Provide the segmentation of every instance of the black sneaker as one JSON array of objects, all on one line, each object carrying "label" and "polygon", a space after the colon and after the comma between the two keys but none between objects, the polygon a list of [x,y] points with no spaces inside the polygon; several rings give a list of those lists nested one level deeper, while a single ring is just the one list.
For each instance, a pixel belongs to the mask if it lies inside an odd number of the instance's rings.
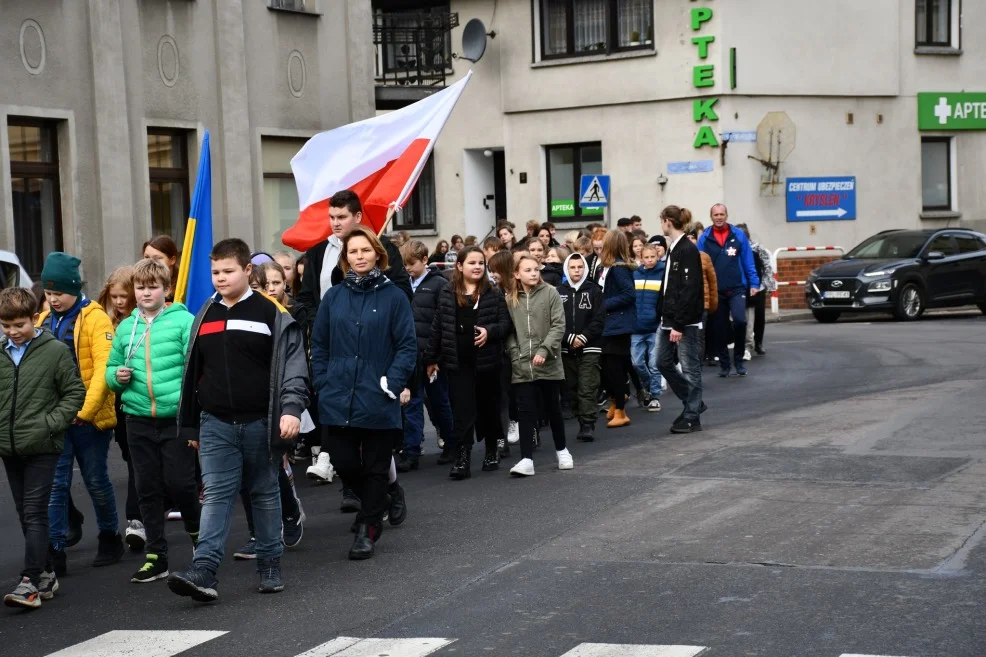
[{"label": "black sneaker", "polygon": [[671,432],[677,434],[682,434],[702,431],[701,423],[697,421],[693,422],[687,420],[683,417],[681,417],[672,425]]},{"label": "black sneaker", "polygon": [[498,455],[501,459],[510,456],[510,448],[505,438],[497,439],[497,445]]},{"label": "black sneaker", "polygon": [[189,597],[198,602],[215,602],[218,598],[218,581],[213,573],[205,569],[193,566],[182,572],[171,573],[167,581],[170,590],[180,596]]},{"label": "black sneaker", "polygon": [[162,558],[155,554],[148,553],[145,557],[146,560],[144,564],[137,572],[133,574],[130,581],[133,583],[147,583],[168,577],[169,575],[167,560]]},{"label": "black sneaker", "polygon": [[300,542],[303,535],[303,524],[306,519],[303,509],[298,518],[287,518],[282,521],[282,543],[287,548],[295,548]]},{"label": "black sneaker", "polygon": [[396,462],[396,468],[399,473],[406,473],[419,468],[419,457],[406,454],[402,452]]},{"label": "black sneaker", "polygon": [[755,353],[762,356],[762,355],[766,355],[766,351],[764,349],[762,345],[756,345],[755,348]]},{"label": "black sneaker", "polygon": [[358,513],[362,508],[360,499],[351,488],[343,488],[343,497],[340,509],[343,513]]},{"label": "black sneaker", "polygon": [[235,551],[233,555],[235,560],[254,560],[257,558],[256,547],[256,539],[252,536],[246,544]]},{"label": "black sneaker", "polygon": [[123,540],[119,532],[108,532],[100,531],[98,538],[98,545],[97,554],[92,564],[95,567],[99,567],[108,566],[119,562],[125,552]]},{"label": "black sneaker", "polygon": [[718,376],[721,378],[728,378],[730,375],[730,368],[727,364],[726,366],[720,366],[720,370]]},{"label": "black sneaker", "polygon": [[264,593],[274,593],[284,591],[284,586],[281,577],[280,557],[258,560],[258,572],[260,575],[260,584],[258,588],[259,592]]},{"label": "black sneaker", "polygon": [[437,460],[438,465],[446,465],[451,464],[455,460],[450,444],[446,442],[443,447],[442,451]]},{"label": "black sneaker", "polygon": [[741,363],[736,363],[735,368],[737,375],[742,377],[747,375],[747,370],[745,366]]},{"label": "black sneaker", "polygon": [[407,514],[407,510],[404,490],[397,481],[389,485],[388,489],[389,505],[387,515],[387,519],[391,525],[396,526],[401,524],[406,520]]}]

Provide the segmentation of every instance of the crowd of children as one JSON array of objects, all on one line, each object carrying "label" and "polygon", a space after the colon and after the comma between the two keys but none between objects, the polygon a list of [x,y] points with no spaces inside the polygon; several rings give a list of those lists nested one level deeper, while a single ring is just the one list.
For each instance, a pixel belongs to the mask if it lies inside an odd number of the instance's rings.
[{"label": "crowd of children", "polygon": [[[218,573],[237,497],[245,509],[250,537],[234,558],[256,560],[261,593],[282,591],[281,553],[300,542],[305,518],[290,465],[312,457],[306,476],[322,483],[343,478],[342,510],[356,512],[350,559],[370,558],[386,523],[401,524],[408,512],[398,475],[420,468],[426,407],[452,480],[471,478],[473,443],[484,443],[482,471],[496,471],[517,443],[521,456],[508,472],[515,477],[532,477],[542,430],[550,429],[559,470],[574,469],[563,420],[578,419],[578,441],[594,441],[598,414],[604,409],[607,429],[627,426],[631,383],[640,407],[658,413],[669,367],[678,369],[670,383],[687,408],[671,430],[699,431],[700,388],[694,392],[692,364],[679,363],[674,344],[715,311],[716,285],[707,257],[692,275],[669,264],[669,253],[685,234],[689,249],[702,231],[683,210],[670,205],[661,218],[674,242],[642,232],[639,218],[621,219],[614,231],[597,224],[559,236],[551,223],[529,225],[527,238],[517,239],[514,225],[504,221],[487,240],[442,239],[433,255],[420,240],[379,238],[361,225],[360,199],[347,190],[329,200],[333,234],[297,261],[288,253],[253,253],[241,239],[222,240],[211,249],[214,296],[194,313],[172,298],[180,255],[173,241],[163,236],[145,243],[139,263],[113,271],[97,301],[84,295],[79,259],[61,252],[48,254],[38,297],[18,288],[1,291],[0,419],[13,427],[0,447],[25,537],[25,567],[17,587],[3,599],[8,606],[36,607],[53,596],[69,566],[65,550],[80,538],[82,520],[68,493],[76,461],[96,513],[99,546],[94,566],[119,562],[126,545],[145,554],[143,565],[129,578],[136,584],[166,579],[173,592],[204,602],[218,599]],[[114,434],[129,468],[125,533],[121,535],[106,458]],[[171,569],[164,525],[169,513],[180,518],[195,554],[191,565],[181,572]],[[691,295],[674,295],[674,317],[661,317],[669,280],[692,287],[697,276],[706,293],[695,323]]]}]

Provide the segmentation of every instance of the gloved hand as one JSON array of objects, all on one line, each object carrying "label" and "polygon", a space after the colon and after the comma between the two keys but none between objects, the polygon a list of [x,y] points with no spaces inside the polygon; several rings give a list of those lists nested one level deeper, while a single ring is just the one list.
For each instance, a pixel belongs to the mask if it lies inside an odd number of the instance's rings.
[{"label": "gloved hand", "polygon": [[391,399],[396,400],[397,396],[392,392],[390,390],[388,386],[387,378],[385,377],[381,377],[380,384],[381,388]]}]

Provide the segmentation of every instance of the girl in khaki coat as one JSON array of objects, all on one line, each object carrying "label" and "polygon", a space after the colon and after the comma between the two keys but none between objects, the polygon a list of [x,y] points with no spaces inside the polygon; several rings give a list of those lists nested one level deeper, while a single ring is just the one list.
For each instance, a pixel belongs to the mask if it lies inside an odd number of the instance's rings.
[{"label": "girl in khaki coat", "polygon": [[533,476],[534,433],[537,420],[538,396],[542,398],[545,412],[548,417],[557,455],[559,469],[565,470],[574,468],[573,458],[566,448],[565,431],[560,402],[561,387],[564,380],[564,370],[561,355],[561,345],[565,329],[563,305],[557,290],[541,281],[539,263],[529,255],[522,255],[515,265],[514,281],[506,291],[509,311],[515,330],[506,342],[511,364],[511,380],[518,409],[522,458],[510,471],[514,476]]}]

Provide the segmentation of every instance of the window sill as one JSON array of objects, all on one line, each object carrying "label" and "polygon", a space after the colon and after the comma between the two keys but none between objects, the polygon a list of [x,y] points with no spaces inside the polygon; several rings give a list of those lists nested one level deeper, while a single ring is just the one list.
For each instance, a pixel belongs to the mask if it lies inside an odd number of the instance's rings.
[{"label": "window sill", "polygon": [[570,57],[555,59],[548,59],[532,63],[530,68],[545,68],[569,65],[630,59],[646,57],[653,57],[658,54],[656,49],[651,49],[647,50],[636,50],[606,54],[580,55]]},{"label": "window sill", "polygon": [[936,211],[922,211],[919,215],[920,220],[961,220],[962,216],[961,212],[950,210],[938,210]]},{"label": "window sill", "polygon": [[319,18],[323,15],[317,11],[303,10],[299,10],[287,8],[268,6],[268,10],[272,12],[280,12],[298,15],[309,16],[313,18]]},{"label": "window sill", "polygon": [[941,46],[919,45],[915,47],[914,52],[917,55],[957,56],[963,55],[963,49],[949,46]]}]

